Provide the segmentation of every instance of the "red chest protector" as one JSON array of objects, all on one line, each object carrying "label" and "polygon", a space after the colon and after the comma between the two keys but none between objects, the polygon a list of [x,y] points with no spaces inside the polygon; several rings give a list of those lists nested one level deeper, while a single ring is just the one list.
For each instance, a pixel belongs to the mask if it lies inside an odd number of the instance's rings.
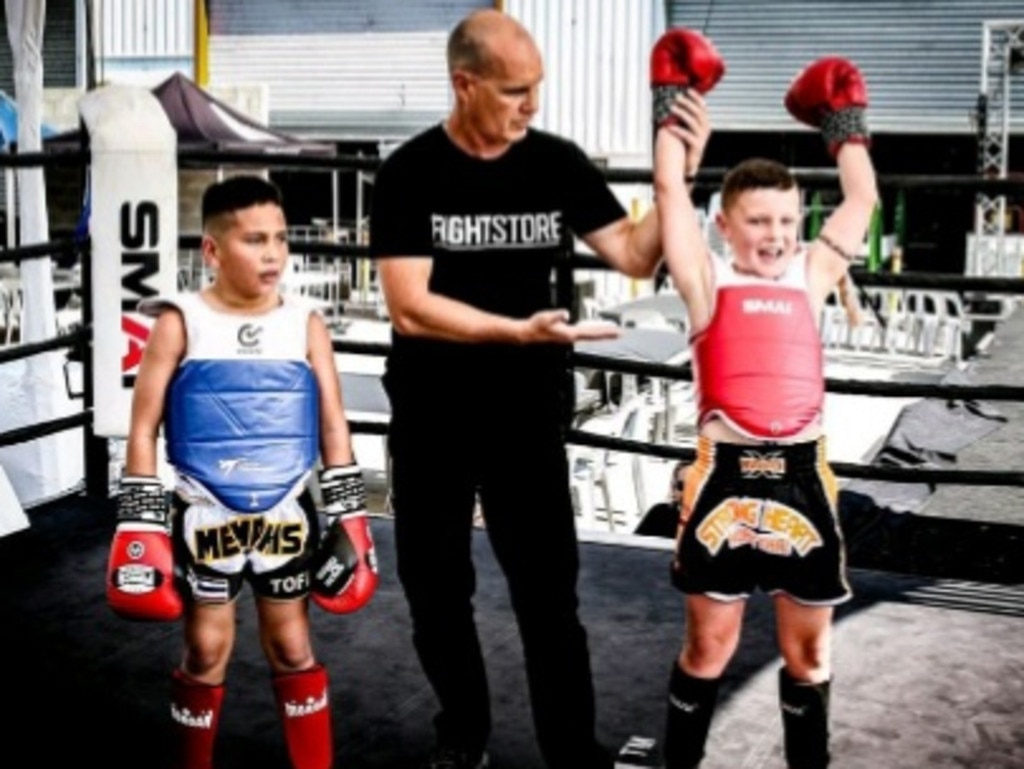
[{"label": "red chest protector", "polygon": [[821,417],[824,398],[823,348],[807,294],[806,259],[800,253],[780,280],[771,281],[738,275],[720,259],[714,256],[716,287],[715,306],[709,324],[692,338],[694,372],[698,389],[699,425],[719,417],[737,432],[757,440],[778,440],[795,436]]}]

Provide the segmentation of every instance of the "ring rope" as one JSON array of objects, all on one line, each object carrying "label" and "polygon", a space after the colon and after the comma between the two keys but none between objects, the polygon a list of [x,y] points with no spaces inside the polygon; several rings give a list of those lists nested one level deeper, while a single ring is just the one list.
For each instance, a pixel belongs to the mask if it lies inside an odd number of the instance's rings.
[{"label": "ring rope", "polygon": [[14,429],[0,433],[0,447],[22,443],[74,428],[91,426],[93,422],[93,415],[91,411],[83,411],[66,416]]},{"label": "ring rope", "polygon": [[[837,394],[870,395],[901,397],[930,397],[954,400],[992,400],[1011,401],[1024,400],[1024,386],[1002,385],[975,385],[901,382],[885,382],[866,380],[825,378],[826,390]],[[570,358],[579,367],[601,369],[618,373],[636,374],[688,382],[693,382],[692,368],[687,364],[682,366],[611,358],[591,353],[573,352]]]},{"label": "ring rope", "polygon": [[70,150],[46,150],[38,152],[27,152],[23,153],[6,151],[0,152],[0,168],[27,168],[42,167],[46,168],[58,166],[65,167],[69,166],[83,168],[89,163],[90,155],[86,150],[80,149]]},{"label": "ring rope", "polygon": [[67,333],[36,342],[24,343],[0,348],[0,365],[9,362],[22,359],[43,353],[66,348],[79,348],[87,344],[91,337],[91,331],[83,327],[78,327]]},{"label": "ring rope", "polygon": [[[933,190],[940,186],[944,192],[960,190],[1002,194],[1020,193],[1024,188],[1024,183],[1019,179],[995,179],[986,176],[965,174],[956,175],[886,174],[878,174],[876,180],[879,188],[892,188]],[[796,182],[805,188],[835,187],[839,181],[838,170],[816,169],[794,169],[789,169]],[[604,177],[611,183],[653,183],[652,169],[629,168],[603,168]],[[729,168],[707,168],[698,171],[694,180],[697,187],[708,187],[720,185]]]},{"label": "ring rope", "polygon": [[[872,272],[859,267],[855,267],[850,270],[850,274],[859,285],[866,287],[916,288],[985,293],[1024,294],[1024,278],[983,276],[969,276],[947,273],[897,272]],[[592,255],[578,252],[572,255],[570,263],[573,268],[578,269],[611,271],[615,269],[605,261]],[[295,243],[297,249],[302,243]]]},{"label": "ring rope", "polygon": [[331,341],[334,352],[374,355],[383,357],[387,355],[391,348],[390,344],[382,342],[365,342],[350,340],[340,340],[336,339]]},{"label": "ring rope", "polygon": [[[360,156],[330,156],[194,150],[178,150],[180,167],[239,164],[285,169],[346,170],[377,170],[381,159]],[[966,485],[1024,486],[1024,472],[1004,471],[948,470],[937,468],[906,468],[874,464],[838,463],[830,463],[835,473],[845,477],[916,483],[958,483]],[[979,386],[828,380],[825,387],[831,392],[854,394],[931,397],[954,399],[1024,400],[1024,388],[998,385]],[[871,273],[855,268],[852,272],[859,285],[943,289],[965,292],[1024,294],[1024,279],[912,273]],[[882,175],[877,178],[880,187],[965,189],[996,194],[1016,193],[1024,189],[1022,181],[972,176]],[[691,448],[653,444],[593,434],[570,427],[566,439],[576,444],[674,459],[693,460],[695,453]],[[570,362],[616,371],[692,381],[692,370],[683,367],[607,358],[574,352]],[[23,442],[68,429],[91,426],[93,413],[87,411],[44,423],[0,433],[0,446]],[[17,154],[0,153],[0,169],[89,163],[88,148],[79,150]],[[91,338],[91,327],[87,326],[57,338],[0,350],[0,364],[63,347],[86,346]],[[0,250],[0,262],[12,262],[82,249],[82,244],[69,240]],[[291,244],[294,251],[335,258],[368,257],[368,246],[296,241]],[[795,177],[803,186],[836,185],[838,178],[835,170],[792,169]],[[372,355],[386,355],[391,345],[334,340],[333,350]],[[604,169],[608,182],[652,182],[651,169]],[[589,255],[569,252],[565,261],[570,268],[609,269],[606,263]],[[354,433],[387,435],[388,423],[353,420],[349,425]],[[703,169],[696,177],[698,187],[720,183],[727,169]],[[198,249],[202,239],[193,235],[179,238],[180,249]]]},{"label": "ring rope", "polygon": [[388,424],[381,422],[375,422],[359,420],[349,420],[349,425],[350,431],[354,433],[379,435],[385,437],[388,433]]},{"label": "ring rope", "polygon": [[82,244],[71,240],[60,240],[15,247],[0,249],[0,263],[18,262],[24,260],[53,256],[67,255],[74,254],[82,249]]},{"label": "ring rope", "polygon": [[[850,273],[858,284],[867,287],[927,288],[956,291],[986,293],[1024,294],[1024,278],[965,276],[952,274],[909,272],[895,273],[871,272],[855,267]],[[297,253],[344,258],[369,256],[369,248],[365,245],[336,244],[319,241],[294,240],[289,243],[290,248]],[[570,266],[580,269],[609,271],[613,269],[608,263],[592,255],[576,252],[570,258]],[[199,236],[181,236],[179,240],[179,248],[186,250],[198,250],[202,244]]]},{"label": "ring rope", "polygon": [[[862,464],[839,462],[831,462],[830,466],[835,474],[842,477],[913,483],[974,485],[1016,487],[1024,487],[1024,471],[1010,471],[950,470],[924,468],[905,468],[876,464]],[[693,448],[647,443],[633,440],[600,435],[573,428],[568,430],[567,437],[571,443],[596,448],[691,462],[696,458],[696,452]]]},{"label": "ring rope", "polygon": [[[204,166],[232,164],[247,165],[256,164],[263,167],[279,169],[352,170],[375,170],[380,167],[381,159],[359,155],[334,155],[299,154],[291,149],[274,154],[262,152],[187,149],[178,151],[179,164]],[[877,183],[880,188],[933,189],[940,185],[944,190],[959,189],[997,194],[1018,192],[1024,189],[1024,182],[1014,179],[995,179],[981,175],[878,174]],[[839,173],[835,170],[809,169],[790,169],[797,182],[805,186],[836,186]],[[651,183],[653,178],[652,170],[639,168],[602,169],[605,177],[610,183]],[[728,168],[705,168],[696,173],[697,185],[719,184],[727,172]]]},{"label": "ring rope", "polygon": [[204,167],[233,164],[249,166],[253,165],[281,170],[296,169],[319,170],[362,170],[373,171],[378,169],[381,163],[381,158],[358,155],[341,155],[297,154],[303,151],[286,148],[278,148],[264,151],[206,150],[193,149],[179,150],[177,154],[180,167]]}]

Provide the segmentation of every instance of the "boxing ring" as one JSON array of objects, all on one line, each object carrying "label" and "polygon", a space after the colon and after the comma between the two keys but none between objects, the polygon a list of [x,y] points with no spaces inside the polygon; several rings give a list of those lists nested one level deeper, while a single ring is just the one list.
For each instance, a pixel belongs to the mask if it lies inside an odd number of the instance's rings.
[{"label": "boxing ring", "polygon": [[[871,463],[837,463],[834,471],[858,492],[843,513],[855,599],[837,610],[834,635],[835,700],[832,715],[834,766],[844,768],[963,766],[1003,769],[1024,766],[1024,559],[1024,387],[1024,313],[1017,311],[997,321],[991,343],[962,382],[827,380],[828,392],[877,398],[906,397],[998,413],[1001,423],[950,454],[940,447],[917,463],[901,463],[892,455]],[[166,710],[167,671],[176,663],[180,645],[178,625],[132,623],[115,617],[104,604],[105,563],[114,521],[108,443],[94,421],[98,403],[109,393],[97,392],[93,368],[98,340],[92,292],[94,243],[56,242],[0,251],[0,262],[11,262],[78,250],[85,293],[82,328],[53,339],[0,349],[0,365],[41,354],[68,353],[84,367],[81,413],[0,433],[0,446],[17,446],[68,430],[81,429],[86,475],[82,489],[26,510],[31,526],[0,538],[0,643],[11,663],[4,686],[10,704],[4,723],[4,764],[59,767],[98,763],[111,769],[163,766],[172,732]],[[314,646],[331,674],[337,765],[357,769],[395,769],[412,765],[432,743],[433,697],[413,653],[405,604],[395,575],[392,529],[384,496],[374,500],[372,524],[382,568],[379,590],[365,610],[346,617],[313,611]],[[580,614],[589,633],[598,701],[599,737],[615,747],[634,737],[660,738],[664,717],[666,676],[683,634],[682,600],[668,582],[669,539],[592,537],[581,534]],[[777,664],[770,604],[760,595],[751,598],[740,648],[726,675],[704,769],[782,767],[775,683]],[[495,728],[490,751],[495,768],[540,769],[529,714],[518,636],[502,578],[481,529],[474,533],[481,637],[491,676]],[[250,769],[287,765],[250,604],[239,612],[238,637],[217,744],[218,769]],[[921,287],[1011,297],[1024,295],[1021,278],[858,273],[860,286]],[[595,435],[567,421],[570,445],[677,460],[693,458],[689,447]],[[686,367],[576,351],[572,366],[677,381],[689,377]],[[179,164],[228,163],[295,168],[346,167],[347,160],[195,152],[178,154]],[[365,414],[350,413],[352,429],[361,435],[385,436],[388,425],[368,371],[342,371],[343,382],[367,385]],[[868,505],[872,487],[926,486],[927,498],[915,511]],[[572,306],[572,271],[600,268],[590,256],[567,252],[556,273],[561,300]],[[293,242],[292,251],[340,259],[366,258],[365,246]],[[338,355],[380,357],[387,343],[337,340]],[[0,164],[87,163],[85,156],[0,158]],[[988,179],[935,179],[994,192],[1020,189]],[[880,176],[880,185],[920,186],[927,179]],[[834,184],[834,176],[812,172],[799,179],[808,186]],[[197,239],[181,236],[173,248],[192,249]],[[358,167],[372,170],[372,162],[355,158]]]}]

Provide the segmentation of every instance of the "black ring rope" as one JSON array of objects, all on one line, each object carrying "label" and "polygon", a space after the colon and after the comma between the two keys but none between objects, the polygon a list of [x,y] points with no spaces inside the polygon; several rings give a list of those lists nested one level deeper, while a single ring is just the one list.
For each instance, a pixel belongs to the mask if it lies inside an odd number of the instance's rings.
[{"label": "black ring rope", "polygon": [[[883,382],[868,380],[826,378],[826,391],[838,394],[869,395],[877,396],[941,398],[951,400],[989,400],[1012,401],[1024,400],[1024,386],[1002,385],[973,385],[901,382]],[[613,372],[641,375],[689,382],[693,381],[692,369],[688,364],[681,366],[607,357],[591,353],[573,352],[570,357],[577,367],[600,369]]]},{"label": "black ring rope", "polygon": [[[838,394],[902,397],[939,398],[950,400],[982,400],[1015,401],[1024,400],[1024,386],[1002,385],[972,385],[900,382],[880,382],[869,380],[855,380],[826,378],[826,391]],[[576,367],[599,369],[613,372],[692,382],[692,369],[688,364],[680,366],[602,356],[591,353],[573,352],[570,359]],[[331,343],[335,352],[385,356],[392,349],[388,343],[336,339]]]},{"label": "black ring rope", "polygon": [[388,434],[388,427],[387,423],[358,420],[350,420],[349,425],[350,431],[357,433],[374,434],[384,436]]},{"label": "black ring rope", "polygon": [[391,348],[390,344],[381,342],[364,342],[352,340],[341,340],[335,339],[331,341],[334,352],[351,353],[381,356],[385,356],[389,353]]},{"label": "black ring rope", "polygon": [[51,150],[21,153],[6,151],[0,152],[0,168],[59,167],[83,167],[89,163],[90,155],[87,150],[77,148],[57,151]]},{"label": "black ring rope", "polygon": [[[868,479],[907,483],[977,485],[1008,487],[1024,487],[1024,471],[947,470],[924,468],[907,468],[878,464],[860,464],[841,462],[829,462],[830,466],[836,475],[842,477]],[[696,451],[692,448],[650,443],[595,434],[572,427],[566,434],[567,440],[574,444],[615,451],[653,456],[659,458],[692,462],[696,456]]]},{"label": "black ring rope", "polygon": [[[374,171],[382,161],[374,157],[283,153],[179,150],[178,157],[181,166],[238,164],[265,167],[325,170]],[[956,483],[967,485],[1024,486],[1024,472],[907,468],[837,462],[830,463],[835,473],[844,477],[927,484]],[[963,399],[1024,400],[1024,388],[998,385],[978,386],[838,380],[826,379],[826,390],[837,393]],[[1024,279],[913,273],[877,273],[853,269],[854,278],[860,286],[931,288],[965,292],[1024,294]],[[1021,181],[970,176],[882,175],[877,180],[879,187],[897,186],[908,189],[964,189],[995,194],[1017,193],[1024,189]],[[692,461],[696,453],[692,448],[646,443],[569,429],[566,436],[570,442],[586,446]],[[690,366],[672,366],[619,359],[574,352],[570,359],[574,365],[666,378],[693,381]],[[20,443],[69,429],[92,426],[92,411],[84,412],[0,433],[0,446]],[[70,151],[27,153],[0,153],[0,169],[89,163],[88,149]],[[91,337],[91,328],[83,327],[67,334],[36,343],[20,344],[0,352],[0,364],[57,349],[87,345]],[[87,244],[68,240],[0,250],[0,262],[14,262],[50,255],[89,251]],[[291,248],[308,254],[343,258],[369,256],[369,247],[296,240]],[[835,185],[839,175],[833,170],[791,169],[796,179],[804,186]],[[386,356],[391,345],[333,340],[334,351]],[[607,182],[652,182],[650,169],[603,169]],[[570,253],[567,260],[574,269],[608,269],[606,262],[586,254]],[[349,425],[352,432],[387,435],[388,423],[353,420]],[[698,185],[720,182],[727,169],[703,169],[695,179]],[[202,239],[196,236],[179,237],[179,248],[198,249]]]},{"label": "black ring rope", "polygon": [[358,155],[330,155],[313,153],[304,154],[289,148],[276,149],[270,148],[264,151],[205,150],[183,149],[178,151],[179,166],[208,168],[219,165],[253,165],[281,170],[293,169],[322,170],[373,171],[380,167],[381,158]]},{"label": "black ring rope", "polygon": [[[899,188],[911,190],[947,191],[960,190],[998,194],[1011,194],[1024,192],[1024,182],[1019,179],[996,179],[984,176],[964,174],[957,175],[877,174],[876,185],[881,188]],[[804,188],[835,187],[838,183],[838,170],[831,170],[791,168],[790,172],[798,183]],[[651,184],[653,180],[652,169],[632,168],[605,168],[602,173],[610,183],[638,183]],[[696,186],[719,186],[729,168],[707,168],[699,171],[694,179]]]},{"label": "black ring rope", "polygon": [[19,262],[23,260],[53,256],[70,255],[82,250],[82,244],[72,240],[59,240],[22,246],[0,249],[0,263]]},{"label": "black ring rope", "polygon": [[[829,464],[837,476],[899,482],[915,482],[929,484],[947,483],[973,485],[1024,487],[1024,472],[901,468],[883,465],[834,462]],[[957,400],[979,399],[1016,401],[1024,399],[1024,388],[998,385],[971,386],[911,383],[889,383],[827,379],[827,391],[846,394],[935,397]],[[567,430],[567,440],[574,444],[670,459],[692,461],[696,452],[691,448],[649,443],[599,435],[575,428]],[[646,373],[669,378],[692,381],[690,368],[624,360],[584,353],[572,353],[572,362],[627,373]],[[384,355],[391,347],[387,344],[333,340],[334,351]],[[351,422],[351,431],[387,435],[387,425],[374,422]]]},{"label": "black ring rope", "polygon": [[[1024,278],[973,276],[937,273],[908,272],[872,272],[856,266],[851,269],[851,275],[859,285],[884,287],[919,288],[968,292],[1017,294],[1024,295]],[[290,241],[289,248],[298,253],[322,256],[332,256],[344,258],[369,256],[368,245],[337,244],[319,241],[299,239]],[[611,271],[613,267],[598,257],[582,252],[574,252],[569,258],[569,265],[575,269]],[[198,250],[201,245],[201,237],[194,235],[179,236],[179,248],[187,250]]]},{"label": "black ring rope", "polygon": [[[883,287],[916,288],[956,291],[967,293],[1009,294],[1024,295],[1024,278],[969,276],[935,273],[908,272],[894,273],[871,272],[855,267],[850,273],[857,284],[864,287]],[[293,252],[311,255],[345,258],[369,256],[369,247],[365,245],[336,244],[319,241],[293,240],[288,245]],[[570,266],[576,269],[612,271],[612,267],[600,258],[584,253],[574,253],[570,258]],[[202,244],[199,236],[190,235],[179,237],[179,247],[186,250],[198,250]]]},{"label": "black ring rope", "polygon": [[[290,168],[320,170],[377,170],[381,162],[380,158],[357,155],[336,155],[300,154],[291,149],[278,152],[264,152],[209,150],[178,150],[179,162],[188,165],[254,164],[263,167],[282,169]],[[994,179],[984,176],[964,174],[959,175],[879,174],[876,182],[881,188],[898,187],[909,189],[958,189],[997,194],[1007,194],[1024,191],[1024,182],[1014,179]],[[839,173],[835,170],[806,169],[793,168],[791,172],[798,183],[807,186],[836,186]],[[601,170],[610,183],[652,183],[652,169],[614,169],[606,168]],[[720,183],[729,168],[706,168],[698,172],[696,180],[697,185]]]},{"label": "black ring rope", "polygon": [[83,327],[78,327],[67,333],[58,335],[38,342],[22,343],[0,348],[0,365],[9,362],[22,359],[43,353],[66,348],[78,348],[88,343],[91,339],[91,329]]},{"label": "black ring rope", "polygon": [[[864,287],[880,287],[919,288],[965,292],[1012,294],[1024,295],[1024,278],[973,276],[968,276],[949,273],[895,272],[872,272],[859,267],[852,267],[850,273],[857,284]],[[574,253],[570,258],[570,264],[573,268],[580,269],[610,271],[615,269],[605,261],[593,255],[582,253]],[[295,244],[297,248],[303,244]]]},{"label": "black ring rope", "polygon": [[887,272],[871,272],[861,268],[853,268],[850,273],[857,283],[864,286],[919,288],[966,292],[1016,294],[1024,295],[1024,278],[972,276],[937,273],[902,272],[897,273]]},{"label": "black ring rope", "polygon": [[[277,151],[266,149],[254,151],[178,149],[177,155],[180,166],[255,165],[264,168],[322,170],[359,170],[374,171],[380,167],[381,158],[358,155],[330,155],[287,148]],[[944,175],[904,174],[877,174],[876,181],[880,188],[963,190],[993,194],[1010,194],[1024,192],[1024,180],[966,174]],[[0,168],[13,168],[84,165],[90,162],[90,151],[83,149],[21,153],[0,152]],[[802,186],[835,186],[838,182],[838,171],[833,169],[791,168],[791,173]],[[603,168],[602,172],[609,183],[652,183],[653,173],[650,168]],[[695,181],[698,186],[720,183],[729,168],[704,168],[697,173]]]},{"label": "black ring rope", "polygon": [[81,412],[31,425],[18,428],[0,433],[0,446],[7,446],[22,443],[74,428],[91,426],[93,422],[93,414],[90,410]]}]

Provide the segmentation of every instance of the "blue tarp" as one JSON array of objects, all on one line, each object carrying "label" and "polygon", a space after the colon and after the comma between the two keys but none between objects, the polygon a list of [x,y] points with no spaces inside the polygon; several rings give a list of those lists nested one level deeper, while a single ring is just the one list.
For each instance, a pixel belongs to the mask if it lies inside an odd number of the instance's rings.
[{"label": "blue tarp", "polygon": [[[7,149],[17,141],[18,125],[18,109],[14,100],[5,91],[0,91],[0,149]],[[56,135],[57,131],[44,123],[41,127],[41,135],[43,139]]]}]

